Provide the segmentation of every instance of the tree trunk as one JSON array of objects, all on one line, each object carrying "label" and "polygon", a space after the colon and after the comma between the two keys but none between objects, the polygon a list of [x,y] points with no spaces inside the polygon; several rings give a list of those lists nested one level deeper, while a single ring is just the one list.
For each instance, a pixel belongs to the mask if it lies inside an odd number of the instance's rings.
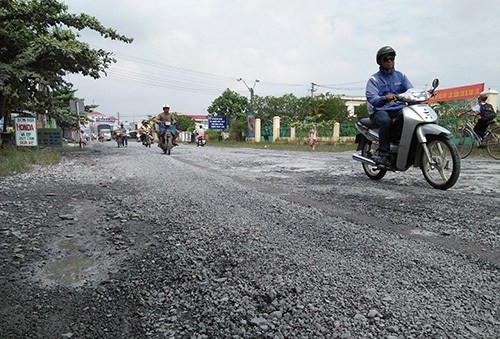
[{"label": "tree trunk", "polygon": [[6,109],[5,110],[6,97],[3,92],[0,91],[0,118],[4,118],[4,122],[2,131],[0,131],[1,133],[5,133],[7,130],[8,116]]}]

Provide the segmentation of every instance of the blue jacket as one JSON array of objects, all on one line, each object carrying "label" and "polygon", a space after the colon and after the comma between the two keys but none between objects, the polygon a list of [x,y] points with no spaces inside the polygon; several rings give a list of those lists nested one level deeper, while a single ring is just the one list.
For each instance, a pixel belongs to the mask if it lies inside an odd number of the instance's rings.
[{"label": "blue jacket", "polygon": [[388,72],[381,68],[378,72],[372,75],[368,81],[366,87],[366,96],[368,103],[368,111],[371,115],[374,111],[387,110],[398,110],[403,108],[406,104],[398,100],[386,101],[383,97],[388,94],[400,94],[405,92],[413,86],[407,77],[403,73],[393,69]]}]

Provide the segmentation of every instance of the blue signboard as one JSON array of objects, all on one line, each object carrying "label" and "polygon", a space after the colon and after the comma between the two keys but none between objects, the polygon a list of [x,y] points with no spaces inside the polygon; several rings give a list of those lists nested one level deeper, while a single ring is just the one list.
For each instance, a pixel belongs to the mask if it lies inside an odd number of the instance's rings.
[{"label": "blue signboard", "polygon": [[227,129],[227,117],[225,116],[214,116],[210,117],[209,115],[208,120],[208,128],[211,130],[223,130]]}]

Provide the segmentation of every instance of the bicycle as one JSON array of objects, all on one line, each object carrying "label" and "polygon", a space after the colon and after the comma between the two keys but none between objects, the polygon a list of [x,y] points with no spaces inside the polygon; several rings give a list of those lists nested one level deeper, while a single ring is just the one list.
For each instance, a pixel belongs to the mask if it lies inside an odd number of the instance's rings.
[{"label": "bicycle", "polygon": [[453,134],[454,136],[453,140],[457,146],[461,159],[465,158],[470,155],[473,149],[476,145],[480,148],[486,148],[490,156],[500,161],[500,126],[496,126],[496,119],[491,120],[488,125],[485,136],[482,140],[473,129],[474,127],[469,120],[470,120],[471,115],[467,114],[465,126],[458,127]]}]

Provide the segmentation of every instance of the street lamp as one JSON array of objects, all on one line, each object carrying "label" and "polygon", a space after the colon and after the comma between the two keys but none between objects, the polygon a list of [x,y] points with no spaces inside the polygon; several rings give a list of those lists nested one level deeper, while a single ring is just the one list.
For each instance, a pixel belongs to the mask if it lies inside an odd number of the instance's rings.
[{"label": "street lamp", "polygon": [[254,83],[252,87],[249,87],[243,78],[238,78],[237,81],[242,81],[245,85],[249,91],[250,93],[250,102],[253,102],[254,93],[254,89],[256,85],[256,83],[260,82],[260,80],[256,79],[255,78]]}]

